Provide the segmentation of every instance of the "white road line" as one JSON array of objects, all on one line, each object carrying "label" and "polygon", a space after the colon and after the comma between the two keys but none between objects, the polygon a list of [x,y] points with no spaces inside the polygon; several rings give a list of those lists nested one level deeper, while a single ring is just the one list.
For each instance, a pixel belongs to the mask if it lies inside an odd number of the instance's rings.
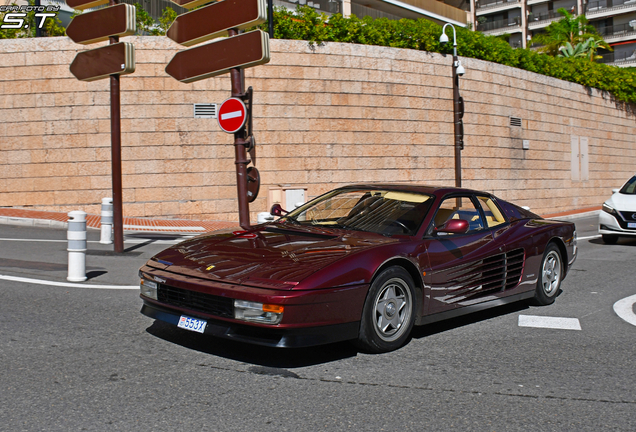
[{"label": "white road line", "polygon": [[613,309],[618,316],[630,324],[636,326],[636,314],[634,314],[633,306],[636,302],[636,295],[633,295],[618,301],[613,305]]},{"label": "white road line", "polygon": [[[185,240],[192,237],[183,237],[176,240],[160,240],[144,239],[140,239],[124,240],[124,243],[139,244],[148,242],[152,242],[152,244],[175,244]],[[0,238],[0,241],[5,241],[28,242],[58,242],[65,243],[69,240],[42,239],[27,239],[5,238]],[[87,243],[92,243],[96,244],[101,242],[98,241],[87,241]]]},{"label": "white road line", "polygon": [[34,284],[54,286],[65,287],[77,288],[92,289],[107,289],[124,290],[139,289],[139,286],[131,286],[109,285],[93,285],[89,284],[69,283],[52,281],[35,279],[19,277],[10,276],[6,275],[0,275],[0,280],[5,280],[17,282],[21,282]]},{"label": "white road line", "polygon": [[576,318],[549,317],[541,316],[537,316],[519,315],[518,320],[518,326],[521,327],[548,328],[552,329],[575,330],[581,330],[580,321]]},{"label": "white road line", "polygon": [[578,237],[577,240],[586,240],[599,238],[601,237],[600,233],[599,235],[588,236],[584,237]]}]

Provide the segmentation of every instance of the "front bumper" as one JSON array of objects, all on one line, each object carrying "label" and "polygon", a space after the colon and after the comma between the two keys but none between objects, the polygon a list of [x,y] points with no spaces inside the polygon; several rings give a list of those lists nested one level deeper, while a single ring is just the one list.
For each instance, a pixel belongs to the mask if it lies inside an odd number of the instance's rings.
[{"label": "front bumper", "polygon": [[598,232],[601,234],[606,234],[626,236],[636,236],[636,228],[628,228],[627,225],[628,222],[623,221],[619,222],[616,217],[606,212],[603,211],[599,213],[599,228]]},{"label": "front bumper", "polygon": [[[262,346],[286,348],[294,348],[314,346],[358,338],[359,322],[355,322],[317,327],[294,328],[288,329],[255,327],[247,325],[208,319],[204,334]],[[141,313],[147,316],[176,326],[181,314],[169,308],[150,303],[144,299]]]},{"label": "front bumper", "polygon": [[[316,345],[357,338],[364,303],[369,286],[364,284],[317,290],[285,290],[261,288],[185,276],[145,265],[139,270],[145,279],[158,281],[157,299],[140,295],[144,303],[141,312],[146,316],[176,325],[181,315],[207,320],[206,334],[245,342],[274,347],[296,347]],[[278,324],[251,323],[235,318],[234,300],[239,300],[284,306],[282,321]]]}]

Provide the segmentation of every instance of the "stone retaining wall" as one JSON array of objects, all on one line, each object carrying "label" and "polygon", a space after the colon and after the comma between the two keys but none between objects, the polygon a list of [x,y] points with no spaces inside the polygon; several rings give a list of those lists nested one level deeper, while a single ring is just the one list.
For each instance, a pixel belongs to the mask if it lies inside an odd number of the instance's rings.
[{"label": "stone retaining wall", "polygon": [[[306,188],[308,199],[339,185],[355,182],[402,182],[444,185],[454,185],[451,57],[402,49],[331,43],[312,47],[301,41],[272,40],[272,62],[246,71],[246,84],[255,88],[255,131],[258,145],[256,163],[263,178],[259,197],[251,206],[252,216],[268,208],[268,190],[281,187]],[[544,214],[598,206],[636,170],[635,118],[597,90],[512,68],[472,59],[461,59],[467,73],[459,81],[465,104],[465,149],[462,153],[463,186],[488,191]],[[109,79],[88,83],[77,81],[68,70],[75,53],[86,48],[65,37],[0,41],[0,206],[25,207],[56,211],[83,210],[97,214],[102,197],[110,196]],[[193,118],[193,103],[220,103],[230,95],[229,75],[184,85],[169,77],[163,69],[179,47],[165,37],[131,37],[137,51],[137,72],[121,78],[124,215],[129,216],[156,216],[194,219],[237,220],[236,183],[232,137],[220,131],[215,120]],[[521,126],[510,126],[510,116],[521,118]],[[580,156],[578,150],[586,140],[589,152]],[[524,139],[530,148],[523,150]]]}]

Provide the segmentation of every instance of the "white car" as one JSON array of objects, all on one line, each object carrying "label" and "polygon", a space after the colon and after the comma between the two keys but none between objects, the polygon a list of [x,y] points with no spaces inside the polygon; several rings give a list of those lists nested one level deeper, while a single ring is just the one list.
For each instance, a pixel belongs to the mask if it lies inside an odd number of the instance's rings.
[{"label": "white car", "polygon": [[620,236],[632,236],[636,237],[636,175],[629,180],[619,189],[615,189],[611,198],[602,205],[602,210],[599,215],[599,232],[602,236],[603,241],[608,244],[615,244]]}]

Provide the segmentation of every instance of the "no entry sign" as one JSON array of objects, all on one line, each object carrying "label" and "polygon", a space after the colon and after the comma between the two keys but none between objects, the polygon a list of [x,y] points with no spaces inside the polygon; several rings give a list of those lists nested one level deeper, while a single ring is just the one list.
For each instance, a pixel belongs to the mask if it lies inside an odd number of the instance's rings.
[{"label": "no entry sign", "polygon": [[224,101],[218,111],[218,123],[222,130],[231,134],[237,132],[244,126],[247,115],[246,105],[240,99],[232,97]]}]

